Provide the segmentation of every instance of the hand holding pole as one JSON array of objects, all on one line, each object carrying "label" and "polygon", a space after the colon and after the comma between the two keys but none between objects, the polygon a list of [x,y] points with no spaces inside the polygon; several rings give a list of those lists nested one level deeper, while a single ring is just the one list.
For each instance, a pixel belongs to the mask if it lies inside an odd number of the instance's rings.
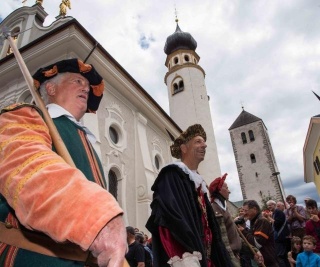
[{"label": "hand holding pole", "polygon": [[[247,245],[253,254],[254,255],[258,254],[257,253],[253,248],[252,246],[245,237],[242,232],[238,227],[236,224],[236,228],[240,236],[244,241]],[[261,265],[262,267],[266,267],[262,261]]]}]

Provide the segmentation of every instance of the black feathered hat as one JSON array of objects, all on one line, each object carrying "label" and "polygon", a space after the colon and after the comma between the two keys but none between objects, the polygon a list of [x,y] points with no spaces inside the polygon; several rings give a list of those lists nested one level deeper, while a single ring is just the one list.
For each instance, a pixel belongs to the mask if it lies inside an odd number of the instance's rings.
[{"label": "black feathered hat", "polygon": [[104,83],[103,79],[91,64],[85,64],[80,60],[75,58],[73,59],[69,59],[60,61],[43,68],[40,68],[33,76],[35,88],[39,89],[41,84],[47,80],[51,79],[59,73],[71,72],[72,73],[79,73],[89,81],[90,87],[87,108],[87,112],[95,113],[99,106],[101,100],[103,96],[104,87]]}]

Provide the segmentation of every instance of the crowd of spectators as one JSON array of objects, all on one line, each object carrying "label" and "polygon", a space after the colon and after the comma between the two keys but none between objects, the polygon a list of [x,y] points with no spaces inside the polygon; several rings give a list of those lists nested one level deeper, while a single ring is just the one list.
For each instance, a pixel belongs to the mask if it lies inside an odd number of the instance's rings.
[{"label": "crowd of spectators", "polygon": [[[306,257],[313,261],[311,266],[320,266],[320,214],[317,203],[314,199],[306,198],[304,204],[306,205],[298,205],[296,199],[293,195],[288,195],[286,199],[286,203],[274,200],[270,200],[265,203],[267,208],[263,210],[256,200],[246,200],[238,210],[238,215],[233,217],[234,225],[242,232],[237,234],[241,240],[241,245],[238,243],[236,250],[233,244],[236,239],[234,236],[236,232],[232,231],[233,237],[228,236],[230,220],[227,225],[220,223],[220,227],[224,227],[223,232],[227,238],[223,239],[228,248],[231,244],[231,254],[239,259],[239,264],[233,263],[234,266],[249,267],[265,266],[272,267],[284,267],[305,266]],[[152,238],[137,228],[129,226],[127,230],[129,250],[126,256],[127,260],[131,266],[148,267],[152,266],[153,257],[152,250]],[[224,178],[217,178],[211,187],[213,207],[217,214],[222,213],[222,219],[229,215],[224,215],[222,203],[228,199],[229,192]],[[263,259],[258,261],[254,253],[259,253]],[[247,244],[251,244],[251,248],[248,248]]]},{"label": "crowd of spectators", "polygon": [[130,267],[134,266],[135,267],[152,267],[153,265],[152,241],[152,238],[149,238],[148,235],[138,229],[131,226],[127,226],[126,228],[127,234],[128,252],[126,254],[126,259]]}]

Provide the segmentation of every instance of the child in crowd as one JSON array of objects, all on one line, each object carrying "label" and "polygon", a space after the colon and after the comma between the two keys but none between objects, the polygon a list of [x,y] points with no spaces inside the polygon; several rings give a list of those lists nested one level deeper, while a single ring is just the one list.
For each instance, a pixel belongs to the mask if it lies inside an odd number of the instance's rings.
[{"label": "child in crowd", "polygon": [[290,264],[290,267],[295,267],[296,265],[296,259],[298,254],[303,251],[302,248],[302,242],[300,238],[301,237],[293,236],[291,240],[291,251],[288,252],[288,260]]},{"label": "child in crowd", "polygon": [[313,252],[316,246],[316,240],[313,236],[309,235],[305,235],[303,238],[303,246],[304,252],[299,253],[297,257],[296,263],[296,267],[320,267],[320,256],[314,253]]},{"label": "child in crowd", "polygon": [[317,241],[315,250],[313,251],[319,255],[320,253],[320,221],[318,208],[316,200],[310,199],[306,201],[306,210],[308,211],[309,215],[309,219],[306,223],[306,234],[308,235],[312,235],[316,240]]}]

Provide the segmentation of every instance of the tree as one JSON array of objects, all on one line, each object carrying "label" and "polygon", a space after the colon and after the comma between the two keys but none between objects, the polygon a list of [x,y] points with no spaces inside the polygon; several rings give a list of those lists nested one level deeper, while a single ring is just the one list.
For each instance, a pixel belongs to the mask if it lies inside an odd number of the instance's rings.
[{"label": "tree", "polygon": [[261,200],[262,204],[261,208],[262,212],[263,210],[267,210],[268,209],[267,207],[267,203],[269,200],[273,200],[276,201],[276,196],[271,196],[270,191],[268,191],[268,195],[264,195],[260,189],[260,191]]}]

